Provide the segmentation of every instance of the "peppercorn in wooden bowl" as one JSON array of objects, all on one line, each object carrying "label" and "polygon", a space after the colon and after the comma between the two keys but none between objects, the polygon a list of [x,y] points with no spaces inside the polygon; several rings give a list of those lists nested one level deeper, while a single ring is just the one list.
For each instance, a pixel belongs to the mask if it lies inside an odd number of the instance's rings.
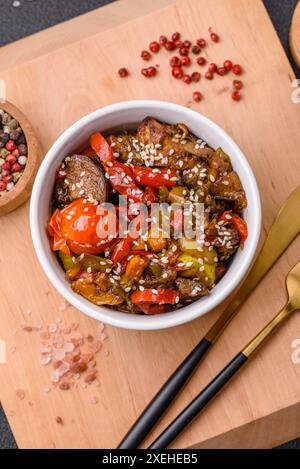
[{"label": "peppercorn in wooden bowl", "polygon": [[9,213],[21,205],[29,198],[34,179],[39,165],[39,145],[31,125],[23,113],[15,106],[7,101],[1,101],[0,104],[0,216]]}]

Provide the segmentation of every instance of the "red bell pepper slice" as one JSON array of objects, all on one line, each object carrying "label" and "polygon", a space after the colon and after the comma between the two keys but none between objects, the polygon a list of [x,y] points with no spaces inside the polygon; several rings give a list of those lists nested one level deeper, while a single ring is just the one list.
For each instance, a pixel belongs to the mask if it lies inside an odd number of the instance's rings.
[{"label": "red bell pepper slice", "polygon": [[135,202],[145,202],[145,197],[144,192],[135,184],[133,179],[133,175],[130,168],[124,164],[119,162],[115,162],[112,166],[106,166],[105,168],[107,173],[109,177],[110,182],[113,188],[118,191],[122,195],[126,196]]},{"label": "red bell pepper slice", "polygon": [[144,194],[145,194],[144,198],[147,205],[151,205],[153,203],[158,202],[159,199],[158,196],[156,189],[152,187],[146,187]]},{"label": "red bell pepper slice", "polygon": [[141,311],[145,314],[147,315],[151,315],[160,314],[166,312],[166,304],[159,304],[143,303],[139,303],[138,306]]},{"label": "red bell pepper slice", "polygon": [[105,165],[109,162],[111,162],[115,161],[115,157],[114,157],[112,148],[111,147],[107,141],[102,135],[101,133],[97,132],[93,134],[92,134],[89,140],[90,144],[90,145],[97,155],[102,163]]},{"label": "red bell pepper slice", "polygon": [[117,244],[113,250],[111,255],[111,259],[114,265],[121,262],[129,253],[130,252],[134,242],[134,240],[129,234],[127,237],[120,240]]},{"label": "red bell pepper slice", "polygon": [[151,289],[147,289],[143,291],[137,291],[132,294],[131,299],[133,304],[145,303],[172,304],[176,304],[179,300],[179,295],[178,291],[167,289],[161,289],[157,290]]},{"label": "red bell pepper slice", "polygon": [[132,169],[136,182],[141,185],[153,187],[158,189],[164,185],[169,188],[175,187],[176,181],[176,171],[167,168],[157,169],[150,168],[148,167],[132,166]]},{"label": "red bell pepper slice", "polygon": [[[240,216],[235,213],[232,213],[232,210],[231,210],[223,212],[220,218],[220,220],[233,225],[234,227],[238,232],[241,241],[245,241],[247,239],[248,235],[248,230],[247,223]],[[230,219],[229,217],[228,215],[230,215]]]}]

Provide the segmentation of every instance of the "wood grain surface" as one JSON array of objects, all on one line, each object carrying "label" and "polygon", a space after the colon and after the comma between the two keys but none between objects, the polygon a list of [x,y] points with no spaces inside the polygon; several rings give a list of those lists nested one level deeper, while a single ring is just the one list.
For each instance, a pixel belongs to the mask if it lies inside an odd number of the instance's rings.
[{"label": "wood grain surface", "polygon": [[[291,98],[293,73],[262,3],[256,0],[185,0],[112,29],[89,36],[2,72],[0,78],[6,80],[8,98],[26,113],[46,151],[61,132],[83,115],[104,105],[122,100],[137,98],[161,99],[189,106],[216,121],[235,139],[249,159],[261,190],[263,209],[263,238],[284,200],[300,181],[299,155],[300,137],[299,130],[300,120],[299,105],[293,104]],[[44,392],[49,385],[50,368],[39,365],[39,338],[37,333],[27,333],[22,330],[22,324],[47,324],[58,318],[80,323],[81,329],[94,333],[98,324],[69,306],[65,311],[58,310],[62,299],[48,282],[40,267],[32,246],[29,230],[28,204],[1,218],[0,243],[1,294],[2,304],[0,322],[1,338],[7,344],[7,363],[0,366],[1,400],[19,446],[23,448],[114,448],[159,387],[217,317],[222,307],[191,323],[170,330],[146,332],[129,331],[106,327],[108,338],[98,360],[101,385],[97,388]],[[231,447],[272,447],[300,435],[300,365],[292,362],[292,341],[300,337],[300,318],[295,314],[288,322],[205,411],[172,445],[176,448]],[[299,259],[300,243],[298,238],[243,307],[240,313],[208,355],[173,407],[150,436],[148,443],[281,307],[285,300],[284,276]],[[231,77],[218,77],[210,83],[203,79],[196,86],[187,86],[169,77],[166,66],[170,56],[163,52],[154,59],[160,66],[158,77],[150,81],[140,76],[140,49],[163,33],[170,34],[176,30],[182,31],[185,37],[207,36],[207,26],[212,26],[221,36],[220,44],[210,44],[205,53],[210,61],[220,62],[228,58],[243,65],[245,87],[242,100],[237,104],[230,99]],[[115,72],[125,64],[131,71],[131,78],[120,80]],[[205,98],[200,104],[192,103],[191,94],[197,87],[203,92]],[[26,391],[26,399],[20,400],[15,393],[20,387]],[[95,394],[99,399],[98,405],[91,405],[90,397]],[[56,416],[62,416],[64,425],[57,424]]]}]

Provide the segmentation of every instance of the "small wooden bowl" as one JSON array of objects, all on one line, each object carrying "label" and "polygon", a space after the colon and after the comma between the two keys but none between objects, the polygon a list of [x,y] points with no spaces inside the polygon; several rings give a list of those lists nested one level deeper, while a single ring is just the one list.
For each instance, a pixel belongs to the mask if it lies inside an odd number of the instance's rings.
[{"label": "small wooden bowl", "polygon": [[290,45],[290,49],[294,60],[298,67],[300,68],[300,2],[298,2],[294,12],[290,30],[289,41]]},{"label": "small wooden bowl", "polygon": [[7,101],[0,101],[0,109],[2,109],[16,119],[19,123],[24,133],[28,150],[27,163],[23,173],[13,189],[5,194],[0,196],[0,216],[9,213],[21,205],[29,198],[34,179],[38,169],[39,163],[39,145],[31,125],[23,113],[12,104]]}]

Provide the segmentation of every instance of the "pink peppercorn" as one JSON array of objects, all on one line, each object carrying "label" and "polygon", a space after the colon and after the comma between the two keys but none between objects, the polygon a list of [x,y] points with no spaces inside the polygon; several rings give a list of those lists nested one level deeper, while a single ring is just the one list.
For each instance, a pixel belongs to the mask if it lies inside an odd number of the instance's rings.
[{"label": "pink peppercorn", "polygon": [[6,144],[6,146],[5,146],[7,150],[11,152],[15,150],[16,148],[15,142],[13,140],[9,140]]},{"label": "pink peppercorn", "polygon": [[20,164],[16,163],[12,165],[11,170],[13,173],[18,172],[20,172],[22,170],[22,166]]},{"label": "pink peppercorn", "polygon": [[6,157],[6,162],[10,164],[11,165],[13,165],[16,161],[17,159],[15,158],[17,157],[12,154],[8,154]]},{"label": "pink peppercorn", "polygon": [[4,162],[1,167],[3,172],[3,170],[6,170],[7,171],[11,169],[11,166],[9,162]]}]

